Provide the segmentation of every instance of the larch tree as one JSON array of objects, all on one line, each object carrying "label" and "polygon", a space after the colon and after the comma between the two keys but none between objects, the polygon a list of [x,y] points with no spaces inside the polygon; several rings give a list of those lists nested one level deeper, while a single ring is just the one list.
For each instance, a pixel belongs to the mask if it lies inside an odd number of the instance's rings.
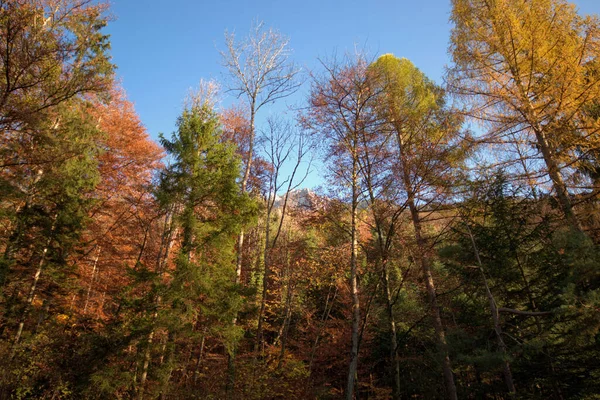
[{"label": "larch tree", "polygon": [[451,20],[454,24],[451,37],[450,50],[454,64],[448,71],[449,89],[466,103],[468,114],[490,127],[489,136],[500,139],[515,132],[526,132],[529,142],[540,154],[563,216],[574,230],[581,230],[580,222],[573,210],[573,201],[568,190],[568,177],[572,168],[598,147],[600,127],[598,120],[585,112],[588,105],[600,99],[600,77],[595,70],[600,47],[600,25],[597,17],[578,15],[574,5],[564,0],[493,0],[453,0]]},{"label": "larch tree", "polygon": [[444,92],[429,79],[407,59],[399,59],[389,53],[378,58],[369,68],[370,83],[381,90],[377,105],[378,113],[386,122],[388,132],[394,136],[397,148],[396,153],[397,160],[394,169],[406,197],[406,202],[412,221],[417,249],[416,262],[422,270],[430,303],[431,312],[439,349],[443,360],[443,370],[448,398],[456,399],[457,395],[440,308],[438,302],[432,270],[433,254],[433,240],[427,236],[424,225],[429,215],[436,212],[448,193],[455,176],[454,167],[459,166],[463,153],[460,138],[461,119],[445,103]]}]

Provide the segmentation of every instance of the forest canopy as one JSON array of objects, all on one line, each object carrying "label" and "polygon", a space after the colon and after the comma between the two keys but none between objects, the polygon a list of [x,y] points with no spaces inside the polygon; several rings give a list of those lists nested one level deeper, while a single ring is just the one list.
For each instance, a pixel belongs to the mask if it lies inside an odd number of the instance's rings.
[{"label": "forest canopy", "polygon": [[[450,61],[441,85],[407,58],[388,53],[375,57],[365,50],[323,58],[309,72],[294,59],[291,37],[258,21],[246,35],[225,30],[221,53],[223,82],[205,81],[185,98],[171,133],[148,132],[119,79],[105,27],[113,22],[109,3],[86,0],[0,0],[0,399],[591,399],[600,399],[600,19],[582,14],[567,0],[451,0],[449,48]],[[275,106],[300,95],[302,103],[285,113]],[[324,184],[310,188],[312,175],[319,174]],[[237,101],[222,101],[227,93]]]}]

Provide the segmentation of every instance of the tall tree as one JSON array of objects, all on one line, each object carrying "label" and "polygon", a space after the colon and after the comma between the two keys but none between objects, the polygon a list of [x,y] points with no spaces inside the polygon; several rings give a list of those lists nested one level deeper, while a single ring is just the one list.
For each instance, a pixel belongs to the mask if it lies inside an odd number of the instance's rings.
[{"label": "tall tree", "polygon": [[580,230],[580,222],[573,210],[573,202],[570,197],[565,176],[580,157],[598,147],[599,124],[597,119],[591,118],[584,112],[587,105],[600,99],[600,76],[594,72],[600,44],[600,26],[597,17],[583,17],[576,14],[575,6],[564,0],[540,0],[520,1],[498,0],[453,0],[451,20],[454,24],[450,48],[454,64],[448,71],[449,88],[467,103],[469,115],[491,127],[489,135],[499,138],[506,134],[524,131],[541,155],[562,213],[572,228]]},{"label": "tall tree", "polygon": [[382,90],[377,107],[378,112],[385,121],[390,132],[395,136],[397,148],[397,161],[395,169],[406,196],[406,201],[412,220],[417,251],[415,255],[424,275],[428,295],[438,344],[443,357],[443,369],[448,397],[454,400],[457,396],[440,309],[438,303],[432,271],[432,240],[427,238],[423,225],[426,221],[426,216],[436,211],[436,206],[440,205],[453,179],[453,169],[461,159],[462,152],[460,147],[459,132],[461,121],[453,111],[445,105],[444,93],[407,59],[399,59],[387,53],[370,66],[371,83]]},{"label": "tall tree", "polygon": [[158,195],[164,207],[168,208],[172,205],[175,230],[179,232],[180,240],[173,270],[169,272],[171,279],[161,298],[168,306],[164,309],[170,341],[176,336],[188,334],[195,318],[200,318],[206,333],[222,336],[223,345],[231,353],[239,336],[231,323],[240,303],[235,283],[234,238],[253,215],[253,205],[246,193],[240,193],[238,185],[239,163],[233,144],[222,140],[220,122],[209,99],[200,99],[184,111],[178,122],[178,130],[170,140],[161,137],[161,142],[168,154],[173,157],[173,163],[164,173]]},{"label": "tall tree", "polygon": [[[248,107],[249,119],[248,146],[241,185],[242,192],[246,192],[254,155],[256,113],[266,105],[293,94],[300,85],[298,78],[300,70],[294,63],[288,60],[290,51],[288,44],[290,40],[280,33],[272,29],[267,29],[261,21],[252,26],[250,34],[240,42],[236,42],[235,35],[225,32],[227,50],[221,52],[224,66],[228,69],[231,79],[228,89],[240,97],[244,97]],[[242,230],[238,240],[237,281],[241,276],[242,251],[244,235]]]},{"label": "tall tree", "polygon": [[[12,205],[13,227],[5,241],[2,277],[14,273],[24,273],[33,277],[23,279],[29,285],[14,339],[15,345],[21,338],[29,309],[38,290],[42,276],[49,278],[45,285],[46,295],[52,299],[56,292],[64,289],[65,281],[73,272],[68,261],[72,250],[77,243],[87,220],[87,215],[94,201],[93,192],[99,180],[98,167],[99,141],[100,131],[97,126],[97,121],[91,115],[91,104],[79,100],[59,105],[54,119],[38,125],[38,135],[32,142],[36,148],[27,155],[34,160],[35,172],[34,179],[24,185],[11,179],[18,177],[27,182],[20,173],[30,174],[21,167],[3,169],[2,178],[10,178],[17,188],[22,188],[15,197],[5,196],[5,206]],[[5,285],[18,285],[21,280],[13,276]]]},{"label": "tall tree", "polygon": [[345,397],[349,400],[354,398],[358,361],[359,337],[359,326],[361,319],[358,279],[359,248],[358,243],[358,222],[359,201],[363,189],[360,172],[359,155],[361,144],[360,138],[364,131],[376,129],[373,108],[373,101],[376,97],[367,78],[368,63],[362,55],[354,57],[348,56],[342,62],[334,61],[328,64],[323,63],[325,70],[323,76],[314,78],[309,101],[309,108],[302,122],[319,137],[326,146],[327,157],[332,166],[332,180],[334,184],[349,189],[350,193],[344,193],[348,198],[350,209],[350,224],[349,229],[351,250],[349,264],[350,290],[352,297],[352,341]]}]

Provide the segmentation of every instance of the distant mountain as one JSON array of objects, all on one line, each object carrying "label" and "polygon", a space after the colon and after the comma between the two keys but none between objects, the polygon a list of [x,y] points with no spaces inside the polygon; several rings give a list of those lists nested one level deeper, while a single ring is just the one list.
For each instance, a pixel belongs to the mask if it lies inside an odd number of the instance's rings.
[{"label": "distant mountain", "polygon": [[[289,194],[288,198],[287,207],[292,208],[313,208],[315,204],[315,200],[317,197],[315,193],[309,189],[306,188],[302,189],[292,190]],[[280,196],[278,195],[275,200],[274,207],[277,208],[282,208],[284,200],[284,196]]]}]

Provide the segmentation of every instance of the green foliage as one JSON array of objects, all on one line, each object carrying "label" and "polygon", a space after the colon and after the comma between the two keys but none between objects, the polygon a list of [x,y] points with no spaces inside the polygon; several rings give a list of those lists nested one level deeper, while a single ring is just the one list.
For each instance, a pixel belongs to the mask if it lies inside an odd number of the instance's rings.
[{"label": "green foliage", "polygon": [[[599,372],[591,358],[597,357],[596,342],[600,329],[597,312],[591,311],[597,308],[598,274],[598,250],[588,237],[580,232],[556,226],[550,215],[544,215],[543,201],[535,201],[524,196],[525,191],[508,183],[505,175],[500,173],[487,182],[474,187],[474,197],[462,206],[462,222],[456,226],[456,241],[443,248],[440,254],[454,275],[461,277],[463,284],[462,294],[454,295],[452,301],[453,307],[462,311],[456,319],[459,329],[449,338],[459,368],[466,377],[473,374],[496,379],[477,381],[478,390],[486,392],[503,391],[500,376],[504,359],[510,361],[513,377],[521,395],[530,398],[544,398],[562,396],[578,398],[597,389],[591,376]],[[504,340],[508,347],[508,355],[502,356],[494,339],[489,307],[481,278],[478,273],[471,233],[482,262],[482,268],[495,299],[497,306],[521,311],[544,312],[538,316],[525,316],[509,313],[500,313]]]}]

